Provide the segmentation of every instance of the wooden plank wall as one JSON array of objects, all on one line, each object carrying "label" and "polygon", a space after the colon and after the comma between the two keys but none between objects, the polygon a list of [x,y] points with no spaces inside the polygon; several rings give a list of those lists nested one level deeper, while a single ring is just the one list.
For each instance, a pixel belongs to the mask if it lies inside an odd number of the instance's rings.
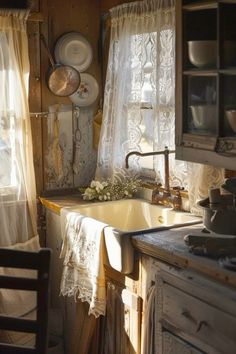
[{"label": "wooden plank wall", "polygon": [[[92,46],[93,50],[93,61],[87,72],[94,76],[101,85],[101,63],[99,62],[98,51],[100,17],[102,13],[106,12],[112,7],[124,3],[124,0],[67,0],[66,2],[62,0],[35,0],[32,11],[38,13],[39,21],[28,21],[29,51],[31,68],[30,79],[30,88],[29,103],[31,112],[44,112],[48,111],[48,106],[55,104],[71,104],[69,98],[62,98],[55,96],[48,90],[45,79],[46,74],[50,66],[46,52],[40,41],[40,33],[44,34],[45,37],[48,42],[51,52],[53,53],[55,42],[63,33],[74,31],[80,32],[88,39]],[[47,120],[46,116],[41,117],[31,116],[34,151],[34,162],[36,179],[37,193],[40,196],[45,189],[45,158],[47,138]],[[131,0],[125,1],[130,2]]]},{"label": "wooden plank wall", "polygon": [[101,1],[101,5],[100,8],[101,14],[107,12],[108,12],[109,9],[118,5],[120,5],[124,3],[126,3],[134,1],[135,0],[125,0],[127,1],[121,0],[99,0]]},{"label": "wooden plank wall", "polygon": [[[40,21],[28,21],[28,25],[27,28],[28,32],[29,48],[30,68],[29,89],[29,102],[30,112],[41,112],[41,100],[40,59],[40,48],[39,41]],[[42,123],[41,119],[35,116],[31,116],[31,120],[32,134],[34,154],[34,164],[36,179],[36,184],[37,192],[40,193],[43,189],[43,167],[42,144]],[[36,0],[33,5],[32,12],[37,13],[39,12],[39,0]]]},{"label": "wooden plank wall", "polygon": [[[32,12],[39,12],[43,21],[29,21],[28,25],[29,47],[29,51],[31,67],[29,104],[31,112],[44,112],[48,111],[48,106],[55,104],[71,104],[70,98],[62,98],[55,96],[48,90],[45,79],[46,74],[50,66],[47,54],[40,41],[40,33],[44,34],[52,53],[53,53],[55,42],[62,34],[72,31],[77,31],[83,34],[91,44],[93,49],[93,61],[87,72],[95,77],[100,85],[100,69],[98,61],[98,46],[99,32],[100,10],[99,1],[95,0],[88,1],[86,0],[67,0],[66,2],[62,0],[35,0]],[[34,152],[34,162],[36,178],[37,194],[40,195],[45,189],[45,161],[44,161],[47,138],[47,117],[34,116],[32,119],[32,125]]]},{"label": "wooden plank wall", "polygon": [[[40,41],[40,33],[44,34],[48,42],[52,53],[57,38],[66,32],[73,31],[78,31],[85,35],[91,44],[93,49],[94,56],[93,61],[88,71],[91,74],[96,78],[102,89],[101,82],[101,63],[98,56],[98,49],[100,18],[102,14],[108,12],[110,8],[132,0],[69,0],[65,1],[61,0],[34,0],[33,4],[32,12],[39,13],[42,21],[28,21],[29,48],[31,68],[30,83],[30,93],[29,100],[31,112],[47,111],[49,105],[60,103],[70,104],[69,98],[59,98],[50,93],[46,85],[45,76],[50,66],[48,58],[44,48],[42,48]],[[37,117],[33,116],[31,120],[34,150],[34,162],[36,179],[37,193],[40,196],[45,189],[45,161],[44,161],[47,137],[47,117]]]},{"label": "wooden plank wall", "polygon": [[[93,60],[91,65],[89,68],[89,73],[95,76],[98,81],[100,80],[100,76],[97,53],[97,48],[99,32],[99,2],[95,0],[86,1],[88,0],[66,0],[68,1],[60,0],[40,0],[41,4],[41,9],[44,19],[40,29],[47,39],[52,53],[53,51],[56,40],[64,33],[72,31],[77,31],[83,34],[91,44],[93,49]],[[53,95],[47,88],[44,80],[43,79],[42,88],[42,108],[47,109],[48,105],[56,103],[63,103],[67,104],[72,102],[67,98],[60,98]],[[41,56],[41,67],[42,75],[45,76],[49,66],[49,62],[44,49],[42,49]]]}]

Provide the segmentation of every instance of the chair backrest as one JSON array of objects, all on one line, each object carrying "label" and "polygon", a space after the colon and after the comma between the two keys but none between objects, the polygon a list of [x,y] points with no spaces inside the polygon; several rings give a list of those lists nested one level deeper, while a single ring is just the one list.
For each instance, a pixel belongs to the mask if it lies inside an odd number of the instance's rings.
[{"label": "chair backrest", "polygon": [[16,332],[35,333],[35,347],[28,347],[4,343],[0,343],[0,353],[9,354],[21,354],[32,353],[43,354],[47,353],[48,339],[48,314],[49,292],[49,274],[51,251],[50,249],[43,248],[38,251],[40,252],[32,252],[6,249],[0,248],[0,267],[30,270],[34,270],[38,271],[33,274],[37,273],[35,277],[28,277],[0,275],[0,289],[9,289],[33,291],[37,293],[37,302],[36,319],[34,320],[4,315],[0,315],[0,330],[12,331]]}]

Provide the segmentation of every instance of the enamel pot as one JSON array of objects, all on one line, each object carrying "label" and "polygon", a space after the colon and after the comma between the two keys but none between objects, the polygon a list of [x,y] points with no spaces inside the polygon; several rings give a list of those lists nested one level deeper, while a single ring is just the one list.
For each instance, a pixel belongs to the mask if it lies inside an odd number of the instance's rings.
[{"label": "enamel pot", "polygon": [[57,64],[55,63],[51,54],[49,48],[43,35],[41,35],[41,39],[44,45],[48,55],[51,64],[51,68],[49,68],[48,72],[46,77],[47,85],[50,91],[55,95],[63,97],[69,96],[78,90],[81,80],[79,72],[71,66],[67,65]]},{"label": "enamel pot", "polygon": [[221,202],[219,205],[215,204],[210,204],[208,198],[202,200],[197,203],[203,210],[203,223],[206,228],[210,231],[221,234],[236,235],[236,211],[233,206],[232,199],[232,195],[221,196]]}]

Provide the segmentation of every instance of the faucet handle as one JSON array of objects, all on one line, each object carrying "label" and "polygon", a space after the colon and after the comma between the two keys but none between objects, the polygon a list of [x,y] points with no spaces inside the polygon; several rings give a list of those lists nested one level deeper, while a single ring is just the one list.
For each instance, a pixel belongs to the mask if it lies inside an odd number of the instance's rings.
[{"label": "faucet handle", "polygon": [[175,185],[172,189],[176,191],[183,191],[184,189],[184,187],[176,186]]},{"label": "faucet handle", "polygon": [[174,210],[181,210],[182,208],[182,198],[180,192],[180,191],[184,189],[185,188],[180,187],[176,187],[172,189],[175,191],[175,195],[173,197],[173,206]]}]

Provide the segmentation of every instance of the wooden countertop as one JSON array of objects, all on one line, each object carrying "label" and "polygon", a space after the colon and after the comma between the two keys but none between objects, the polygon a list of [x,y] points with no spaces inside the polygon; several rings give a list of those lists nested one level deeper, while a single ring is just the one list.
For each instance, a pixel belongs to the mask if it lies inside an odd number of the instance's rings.
[{"label": "wooden countertop", "polygon": [[[199,256],[193,254],[188,251],[188,248],[183,239],[185,235],[200,231],[203,227],[202,223],[197,225],[194,225],[176,228],[164,231],[156,232],[158,231],[140,235],[132,236],[132,242],[136,250],[142,253],[153,257],[159,259],[159,260],[181,268],[188,268],[203,274],[226,285],[236,288],[236,272],[222,268],[219,264],[218,261],[207,257]],[[60,209],[63,207],[72,207],[77,204],[85,204],[89,202],[85,202],[78,193],[73,195],[66,196],[44,197],[40,198],[41,203],[47,208],[60,215]]]},{"label": "wooden countertop", "polygon": [[80,193],[77,194],[65,195],[49,197],[40,197],[39,199],[42,204],[43,205],[47,208],[53,211],[58,214],[60,214],[60,212],[61,208],[66,207],[72,207],[79,204],[84,204],[89,202],[85,202],[82,198]]},{"label": "wooden countertop", "polygon": [[217,260],[208,257],[195,255],[189,252],[188,248],[183,239],[185,235],[195,232],[201,231],[204,225],[200,224],[196,225],[181,227],[159,232],[155,232],[142,235],[132,236],[132,243],[137,250],[142,253],[156,258],[162,261],[181,268],[188,268],[201,273],[222,283],[236,288],[236,272],[222,268],[219,264]]}]

